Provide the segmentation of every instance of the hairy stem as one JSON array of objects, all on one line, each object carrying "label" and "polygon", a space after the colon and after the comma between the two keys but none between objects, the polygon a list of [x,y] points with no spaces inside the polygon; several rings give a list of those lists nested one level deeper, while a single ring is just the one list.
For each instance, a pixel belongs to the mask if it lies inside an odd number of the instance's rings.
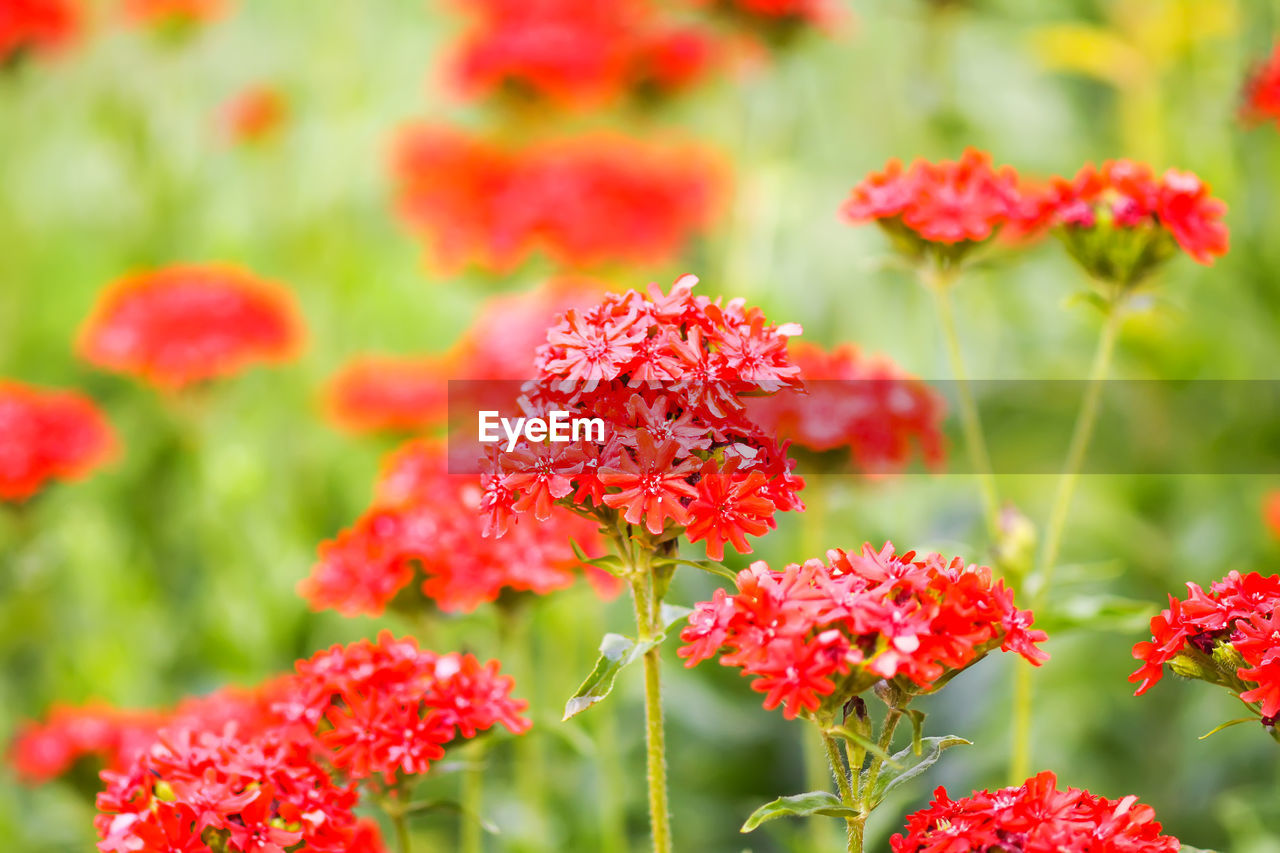
[{"label": "hairy stem", "polygon": [[463,812],[460,828],[459,853],[482,853],[484,846],[482,819],[484,794],[485,758],[485,743],[481,740],[473,743],[471,760],[463,771],[461,801]]},{"label": "hairy stem", "polygon": [[[852,809],[857,809],[858,805],[850,779],[850,770],[846,766],[838,745],[832,736],[823,731],[822,739],[832,774],[835,778],[842,803]],[[863,835],[864,819],[861,815],[857,818],[851,817],[846,818],[847,834],[847,853],[863,853]]]},{"label": "hairy stem", "polygon": [[[889,753],[895,731],[904,713],[898,708],[890,707],[886,716],[878,743],[881,753]],[[861,800],[864,811],[869,811],[869,802],[884,763],[884,759],[874,754],[868,768],[866,783],[861,792]]]},{"label": "hairy stem", "polygon": [[977,407],[973,397],[961,348],[951,300],[950,290],[958,276],[956,272],[921,271],[921,279],[933,296],[952,371],[956,382],[960,419],[970,463],[977,477],[988,534],[994,544],[998,539],[1000,531],[998,491]]},{"label": "hairy stem", "polygon": [[[643,656],[646,732],[646,754],[648,799],[653,853],[671,853],[671,840],[665,757],[665,738],[661,694],[660,669],[660,648],[656,646],[647,650]],[[643,644],[652,641],[660,632],[660,598],[655,594],[651,550],[642,545],[633,552],[631,585],[637,626],[638,641]]]}]

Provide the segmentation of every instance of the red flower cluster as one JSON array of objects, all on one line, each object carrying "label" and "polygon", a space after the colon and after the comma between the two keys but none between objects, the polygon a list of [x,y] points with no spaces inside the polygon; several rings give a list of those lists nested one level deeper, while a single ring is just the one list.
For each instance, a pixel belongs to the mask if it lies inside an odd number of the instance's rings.
[{"label": "red flower cluster", "polygon": [[691,87],[707,76],[718,49],[708,31],[666,20],[660,8],[649,0],[617,0],[605,4],[591,0],[475,0],[459,5],[474,18],[474,24],[455,53],[452,75],[461,91],[469,96],[489,96],[500,93],[543,98],[563,106],[601,108],[629,95],[671,94]]},{"label": "red flower cluster", "polygon": [[581,268],[611,263],[632,264],[660,263],[674,256],[691,236],[707,228],[718,206],[722,184],[720,163],[700,148],[654,144],[618,136],[596,135],[567,140],[536,143],[515,151],[456,130],[432,125],[409,128],[398,140],[394,157],[400,209],[404,219],[424,236],[438,262],[450,268],[470,262],[498,270],[511,270],[535,251],[544,252],[562,267]]},{"label": "red flower cluster", "polygon": [[723,651],[720,661],[754,678],[752,688],[765,694],[765,709],[781,706],[787,719],[824,707],[837,708],[879,681],[894,679],[909,693],[928,692],[993,649],[1017,652],[1036,666],[1048,656],[1035,645],[1047,638],[1043,631],[1031,630],[1032,613],[1015,608],[1012,593],[1001,581],[993,583],[991,569],[931,554],[918,561],[914,552],[896,555],[890,543],[878,552],[867,543],[858,555],[835,549],[828,552],[829,565],[815,559],[774,572],[761,560],[738,574],[738,594],[717,590],[712,600],[697,605],[680,637],[687,643],[679,652],[690,667]]},{"label": "red flower cluster", "polygon": [[1246,703],[1256,703],[1265,725],[1273,727],[1280,712],[1280,611],[1280,576],[1264,577],[1256,572],[1243,575],[1233,571],[1206,591],[1196,583],[1187,582],[1188,596],[1185,602],[1170,596],[1170,607],[1151,619],[1152,640],[1135,644],[1132,654],[1144,664],[1129,677],[1131,682],[1141,682],[1136,694],[1141,695],[1162,678],[1166,663],[1179,674],[1202,678],[1231,689]]},{"label": "red flower cluster", "polygon": [[521,715],[527,703],[511,698],[512,678],[500,675],[496,661],[483,666],[472,655],[442,655],[419,649],[412,640],[396,640],[384,632],[377,641],[335,647],[298,663],[296,674],[269,682],[257,690],[233,695],[211,706],[221,712],[203,717],[182,714],[155,733],[153,743],[131,761],[103,773],[106,789],[98,796],[100,849],[104,853],[135,853],[140,850],[191,851],[227,850],[239,853],[282,853],[286,850],[331,851],[382,851],[375,826],[354,817],[363,786],[394,788],[400,777],[422,774],[444,754],[444,746],[459,737],[470,738],[499,724],[522,734],[530,725]]},{"label": "red flower cluster", "polygon": [[930,162],[919,159],[906,169],[899,160],[892,160],[883,172],[873,173],[853,189],[851,197],[841,209],[848,222],[859,224],[873,221],[883,227],[908,254],[916,257],[931,243],[962,248],[986,241],[1004,226],[1015,223],[1024,226],[1025,208],[1020,198],[1018,176],[1011,167],[994,168],[989,154],[968,148],[959,161]]},{"label": "red flower cluster", "polygon": [[116,447],[115,437],[105,417],[90,399],[74,392],[42,390],[16,382],[0,380],[0,500],[19,501],[28,498],[37,492],[51,479],[73,479],[81,477],[108,459]]},{"label": "red flower cluster", "polygon": [[414,579],[415,566],[422,571],[422,593],[441,609],[452,612],[473,610],[483,603],[495,601],[505,589],[544,594],[572,585],[579,562],[572,549],[571,540],[592,551],[598,538],[595,526],[560,509],[542,525],[525,525],[500,541],[483,537],[484,521],[480,514],[482,491],[477,476],[449,474],[444,447],[430,442],[414,442],[391,455],[384,468],[375,501],[355,525],[319,547],[319,559],[310,576],[300,584],[300,594],[316,609],[334,608],[345,615],[378,614]]},{"label": "red flower cluster", "polygon": [[552,327],[537,354],[538,378],[526,386],[522,404],[525,415],[544,416],[554,411],[605,422],[605,433],[567,444],[534,444],[496,455],[485,480],[484,508],[489,516],[489,533],[504,534],[517,514],[532,512],[539,521],[547,520],[556,501],[599,516],[616,513],[655,536],[683,532],[691,542],[706,540],[711,559],[721,559],[725,542],[749,552],[745,536],[763,534],[774,525],[773,513],[799,508],[800,481],[794,477],[783,446],[749,419],[743,397],[749,393],[766,393],[797,385],[798,368],[788,360],[786,340],[801,331],[797,325],[770,326],[759,309],[746,309],[740,299],[724,303],[693,295],[694,276],[683,276],[666,295],[654,286],[647,297],[635,291],[610,295],[588,312],[569,311]]},{"label": "red flower cluster", "polygon": [[222,17],[228,10],[229,4],[228,0],[123,0],[122,11],[126,18],[137,23],[165,25],[172,24],[191,24],[211,21]]},{"label": "red flower cluster", "polygon": [[33,784],[47,782],[68,772],[78,760],[93,756],[110,768],[123,767],[152,745],[163,716],[155,713],[123,711],[102,703],[92,703],[81,707],[64,705],[54,706],[44,723],[30,722],[20,727],[14,739],[9,757],[10,762],[22,779]]},{"label": "red flower cluster", "polygon": [[[1211,264],[1214,257],[1225,254],[1228,248],[1228,230],[1221,220],[1227,208],[1224,203],[1210,196],[1208,186],[1192,173],[1170,170],[1157,179],[1149,166],[1129,160],[1106,161],[1100,169],[1087,164],[1070,183],[1059,178],[1056,219],[1065,231],[1074,255],[1085,262],[1097,264],[1090,249],[1091,236],[1099,227],[1151,237],[1144,250],[1157,261],[1173,252],[1162,245],[1170,238],[1185,252],[1200,264]],[[1101,271],[1111,278],[1116,273],[1101,266]],[[1145,258],[1134,265],[1145,272]]]},{"label": "red flower cluster", "polygon": [[71,0],[3,0],[0,4],[0,62],[7,61],[27,49],[45,51],[54,50],[64,46],[78,35],[81,25],[81,15],[79,7]]},{"label": "red flower cluster", "polygon": [[1131,795],[1115,801],[1078,789],[1058,790],[1056,775],[1045,771],[1017,786],[994,792],[984,790],[958,800],[951,800],[943,788],[936,789],[932,805],[908,817],[905,835],[897,834],[890,840],[893,853],[957,853],[961,851],[1014,850],[1024,853],[1101,853],[1106,850],[1128,853],[1176,853],[1182,847],[1176,838],[1161,834],[1161,824],[1155,820],[1154,810]]},{"label": "red flower cluster", "polygon": [[1280,123],[1280,45],[1277,45],[1272,54],[1265,62],[1260,63],[1253,69],[1245,83],[1241,113],[1243,119],[1249,123],[1259,123],[1269,121]]},{"label": "red flower cluster", "polygon": [[79,352],[83,358],[101,368],[133,375],[168,390],[238,372],[256,362],[281,362],[293,357],[301,346],[302,329],[292,296],[279,286],[231,266],[174,266],[125,278],[107,288],[81,333]]},{"label": "red flower cluster", "polygon": [[789,348],[792,361],[799,366],[803,387],[748,403],[754,417],[762,427],[799,447],[818,452],[847,450],[858,470],[879,475],[904,468],[918,447],[927,465],[940,465],[945,455],[941,427],[944,416],[943,400],[921,381],[910,376],[886,358],[866,358],[852,345],[842,345],[829,352],[805,342],[793,342]]},{"label": "red flower cluster", "polygon": [[255,86],[241,92],[221,106],[217,116],[219,129],[224,137],[231,142],[241,144],[258,142],[269,138],[279,131],[288,116],[288,104],[283,94],[277,89],[267,86]]},{"label": "red flower cluster", "polygon": [[444,424],[448,408],[447,381],[453,379],[473,381],[496,380],[522,381],[534,374],[533,355],[557,315],[572,307],[583,307],[598,301],[603,285],[580,279],[553,279],[543,286],[524,293],[501,296],[486,300],[477,319],[450,351],[444,355],[411,357],[367,356],[349,362],[329,381],[325,394],[326,409],[333,421],[351,432],[424,430]]}]

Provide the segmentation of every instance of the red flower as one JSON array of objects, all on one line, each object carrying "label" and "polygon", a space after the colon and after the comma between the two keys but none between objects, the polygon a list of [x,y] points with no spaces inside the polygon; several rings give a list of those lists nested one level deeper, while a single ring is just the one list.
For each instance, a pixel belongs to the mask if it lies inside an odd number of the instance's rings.
[{"label": "red flower", "polygon": [[349,362],[330,379],[326,389],[326,408],[332,419],[343,428],[355,432],[390,431],[419,431],[441,423],[447,414],[447,366],[442,359],[430,357],[367,356]]},{"label": "red flower", "polygon": [[750,407],[760,426],[800,447],[820,453],[846,449],[851,463],[868,474],[883,474],[904,468],[918,449],[929,466],[939,466],[944,458],[942,426],[945,413],[943,400],[928,385],[904,372],[885,357],[868,358],[851,345],[842,345],[829,352],[800,341],[790,345],[790,358],[800,367],[803,387],[753,401]]},{"label": "red flower", "polygon": [[122,0],[122,11],[126,18],[136,23],[155,24],[192,24],[212,21],[225,15],[229,6],[228,0]]},{"label": "red flower", "polygon": [[[537,352],[537,379],[526,384],[520,406],[527,417],[556,412],[605,424],[604,435],[589,436],[557,450],[557,480],[531,478],[550,451],[536,447],[497,453],[490,463],[489,533],[503,534],[513,516],[531,509],[546,510],[553,499],[609,523],[618,516],[656,536],[684,533],[692,542],[706,540],[713,559],[722,556],[724,541],[748,551],[746,535],[758,535],[773,526],[774,512],[796,508],[802,482],[791,475],[791,462],[778,442],[751,419],[746,405],[749,395],[771,393],[797,384],[798,368],[788,360],[786,342],[800,327],[768,325],[760,311],[745,308],[740,299],[725,304],[691,294],[696,278],[685,275],[667,294],[653,288],[647,297],[635,291],[607,296],[594,309],[567,312],[547,333],[546,342]],[[543,482],[555,482],[555,490],[533,489]]]},{"label": "red flower", "polygon": [[52,479],[79,479],[112,457],[116,447],[115,435],[105,417],[90,399],[72,391],[48,391],[6,380],[0,380],[0,500],[21,501],[33,495]]},{"label": "red flower", "polygon": [[1206,591],[1197,584],[1187,583],[1189,594],[1185,602],[1170,596],[1170,607],[1151,619],[1152,640],[1135,644],[1132,654],[1144,664],[1130,676],[1130,682],[1140,682],[1136,694],[1142,695],[1163,677],[1165,664],[1176,672],[1225,686],[1247,703],[1254,703],[1264,724],[1272,727],[1280,710],[1280,590],[1280,576],[1265,577],[1257,573],[1243,574],[1233,571]]},{"label": "red flower", "polygon": [[937,788],[931,806],[908,816],[905,834],[896,834],[891,840],[892,853],[958,853],[983,850],[1017,850],[1023,853],[1094,853],[1106,850],[1128,853],[1176,853],[1182,847],[1177,839],[1163,834],[1152,807],[1139,803],[1134,795],[1113,801],[1079,789],[1058,790],[1056,775],[1045,771],[1019,786],[996,791],[980,791],[959,800],[950,800],[944,788]]},{"label": "red flower", "polygon": [[232,143],[250,143],[262,141],[276,134],[287,119],[288,105],[284,95],[277,89],[267,86],[254,86],[239,93],[220,108],[218,115],[218,124],[223,135]]},{"label": "red flower", "polygon": [[463,4],[462,8],[475,19],[452,61],[452,75],[460,91],[470,97],[500,95],[542,98],[561,106],[599,108],[629,95],[668,94],[694,86],[709,72],[714,46],[709,34],[697,29],[675,27],[661,17],[657,5],[641,0],[600,3],[589,0],[540,0],[532,3],[509,0],[485,0]]},{"label": "red flower", "polygon": [[969,148],[958,162],[946,161],[935,163],[918,160],[905,170],[900,162],[891,160],[884,173],[873,173],[855,188],[842,210],[846,219],[855,225],[875,221],[895,236],[907,240],[913,254],[924,251],[929,244],[966,247],[986,241],[1005,225],[1020,222],[1023,216],[1017,174],[1009,167],[993,168],[989,154]]},{"label": "red flower", "polygon": [[131,374],[169,391],[204,380],[235,374],[254,363],[288,361],[301,346],[302,330],[292,296],[281,287],[233,267],[207,266],[176,266],[128,277],[108,287],[81,333],[78,350],[84,359],[104,369]]},{"label": "red flower", "polygon": [[1227,206],[1209,195],[1209,187],[1193,174],[1169,169],[1159,180],[1146,164],[1125,160],[1106,161],[1100,169],[1087,164],[1071,182],[1057,180],[1057,221],[1073,257],[1098,278],[1128,286],[1142,280],[1180,248],[1200,264],[1210,264],[1228,250],[1228,230],[1221,221]]},{"label": "red flower", "polygon": [[19,728],[12,745],[9,760],[22,779],[31,784],[43,783],[67,773],[78,760],[88,756],[97,757],[107,768],[117,768],[129,763],[151,744],[162,717],[153,713],[121,711],[101,703],[94,703],[81,707],[56,705],[43,723],[30,722]]},{"label": "red flower", "polygon": [[310,577],[301,582],[299,592],[314,609],[334,608],[345,615],[380,615],[389,603],[421,573],[421,592],[444,611],[472,611],[483,603],[495,601],[506,590],[545,594],[570,586],[578,576],[579,559],[572,550],[571,540],[590,552],[597,549],[598,536],[593,525],[558,508],[543,523],[514,528],[509,536],[499,539],[484,538],[485,519],[481,512],[483,493],[477,475],[449,475],[443,446],[430,442],[414,442],[391,455],[384,466],[375,502],[352,527],[320,546],[319,557]]},{"label": "red flower", "polygon": [[1252,70],[1245,83],[1241,108],[1241,118],[1251,124],[1269,121],[1280,123],[1280,43],[1266,61],[1257,64]]},{"label": "red flower", "polygon": [[8,61],[24,50],[50,51],[60,49],[76,38],[82,26],[80,9],[73,0],[3,0],[0,4],[0,62]]},{"label": "red flower", "polygon": [[1043,632],[1030,630],[1031,614],[1015,608],[1011,591],[992,579],[991,570],[932,554],[916,561],[914,551],[898,556],[888,543],[880,552],[865,544],[859,556],[836,550],[828,551],[829,565],[816,560],[774,571],[760,561],[738,575],[738,593],[698,604],[680,638],[687,644],[678,651],[689,667],[722,651],[721,664],[740,667],[757,691],[765,693],[765,709],[781,706],[788,719],[826,706],[837,709],[881,679],[895,680],[908,693],[931,692],[943,677],[967,667],[995,648],[1015,652],[1037,665],[1048,657],[1035,646],[1046,638]]},{"label": "red flower", "polygon": [[394,158],[400,212],[409,225],[424,236],[436,261],[449,269],[471,262],[500,271],[511,270],[536,251],[544,252],[563,268],[584,268],[612,263],[641,264],[662,263],[676,254],[690,237],[706,229],[717,211],[722,182],[719,162],[699,148],[655,144],[617,136],[595,135],[562,141],[538,142],[521,149],[508,149],[448,128],[421,126],[407,129],[397,141]]}]

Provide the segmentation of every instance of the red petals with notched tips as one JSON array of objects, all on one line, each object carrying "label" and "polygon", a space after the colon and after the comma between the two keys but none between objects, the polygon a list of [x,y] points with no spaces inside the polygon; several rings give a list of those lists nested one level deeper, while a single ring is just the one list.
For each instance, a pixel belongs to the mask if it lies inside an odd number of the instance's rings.
[{"label": "red petals with notched tips", "polygon": [[110,458],[116,447],[114,434],[104,415],[90,399],[76,392],[45,390],[7,380],[0,380],[0,500],[17,501],[28,499],[53,479],[76,479],[84,476]]},{"label": "red petals with notched tips", "polygon": [[1152,807],[1137,802],[1135,795],[1113,800],[1079,789],[1058,790],[1056,775],[1045,771],[1017,786],[993,792],[984,790],[957,800],[950,799],[944,788],[938,788],[929,807],[908,816],[905,834],[897,834],[890,841],[893,853],[965,853],[969,851],[1016,850],[1022,853],[1100,853],[1104,851],[1131,853],[1176,853],[1182,847],[1177,839],[1163,834]]},{"label": "red petals with notched tips", "polygon": [[1180,674],[1206,678],[1224,684],[1247,703],[1257,703],[1264,722],[1271,726],[1280,711],[1280,582],[1280,576],[1233,572],[1211,585],[1208,591],[1189,581],[1186,601],[1170,597],[1170,607],[1151,619],[1152,640],[1135,644],[1132,654],[1144,664],[1130,676],[1130,681],[1139,683],[1138,696],[1162,679],[1166,663]]},{"label": "red petals with notched tips", "polygon": [[1030,629],[1032,614],[1015,608],[1012,591],[992,580],[991,569],[932,554],[916,561],[914,551],[897,556],[889,543],[880,552],[865,544],[860,554],[829,550],[827,565],[815,559],[776,572],[760,561],[738,574],[738,593],[730,595],[718,589],[712,601],[698,604],[680,638],[687,644],[678,651],[688,667],[719,654],[723,665],[740,667],[757,691],[765,693],[765,708],[782,707],[786,718],[816,711],[825,704],[837,708],[881,679],[899,679],[914,693],[931,691],[943,677],[968,666],[994,648],[1018,653],[1037,666],[1048,656],[1036,647],[1047,635]]},{"label": "red petals with notched tips", "polygon": [[79,338],[79,353],[85,360],[105,370],[129,374],[169,391],[198,382],[235,374],[254,364],[283,362],[292,359],[301,347],[303,332],[292,295],[282,287],[236,268],[213,265],[179,265],[128,277],[110,286],[101,296]]},{"label": "red petals with notched tips", "polygon": [[801,330],[795,326],[770,326],[758,309],[746,309],[740,300],[724,303],[693,295],[694,276],[685,276],[666,294],[654,288],[647,297],[635,291],[610,295],[590,310],[567,312],[549,331],[537,357],[538,377],[526,385],[521,404],[528,413],[564,411],[574,418],[602,420],[605,434],[567,443],[542,445],[496,454],[486,481],[485,507],[492,532],[500,535],[521,512],[547,513],[556,501],[596,513],[612,511],[655,536],[683,533],[692,541],[706,541],[710,558],[721,559],[725,542],[749,551],[746,535],[758,535],[773,526],[774,513],[798,507],[799,479],[792,477],[783,446],[751,420],[746,404],[748,394],[766,394],[797,385],[798,368],[788,360],[787,339]]},{"label": "red petals with notched tips", "polygon": [[685,145],[663,145],[619,136],[595,135],[568,140],[535,143],[513,150],[452,129],[422,125],[404,131],[396,143],[394,165],[401,215],[427,242],[435,261],[450,269],[470,262],[499,271],[511,270],[535,252],[546,254],[561,267],[582,269],[612,263],[645,265],[665,262],[679,252],[689,239],[707,229],[718,208],[723,186],[721,162],[701,148]]}]

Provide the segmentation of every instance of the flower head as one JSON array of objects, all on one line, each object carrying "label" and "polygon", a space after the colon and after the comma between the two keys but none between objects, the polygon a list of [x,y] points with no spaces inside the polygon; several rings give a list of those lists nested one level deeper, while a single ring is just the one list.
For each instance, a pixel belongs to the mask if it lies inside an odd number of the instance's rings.
[{"label": "flower head", "polygon": [[1280,576],[1233,572],[1211,585],[1207,591],[1195,583],[1187,582],[1188,597],[1183,601],[1170,596],[1169,607],[1151,619],[1152,640],[1136,643],[1132,654],[1144,664],[1130,676],[1130,681],[1139,683],[1137,695],[1143,694],[1163,677],[1165,664],[1176,673],[1221,685],[1255,707],[1265,725],[1273,727],[1280,710],[1280,590]]},{"label": "flower head", "polygon": [[347,363],[328,382],[325,393],[326,409],[335,423],[352,432],[392,431],[417,431],[442,423],[447,412],[446,364],[443,359],[430,357],[365,356]]},{"label": "flower head", "polygon": [[442,610],[467,612],[496,599],[506,590],[546,594],[573,584],[580,564],[570,542],[592,551],[598,538],[594,526],[558,508],[543,524],[521,526],[502,539],[485,538],[481,507],[484,494],[479,476],[449,473],[444,447],[437,443],[422,441],[408,444],[387,459],[372,506],[351,527],[319,547],[319,558],[310,575],[299,589],[314,609],[334,608],[347,615],[378,614],[421,573],[421,593]]},{"label": "flower head", "polygon": [[520,148],[508,148],[452,129],[429,126],[409,128],[396,142],[395,167],[401,216],[426,239],[434,258],[447,268],[472,263],[500,271],[513,269],[535,252],[544,253],[563,269],[584,269],[611,263],[646,264],[663,262],[674,256],[692,236],[706,230],[718,209],[722,183],[720,162],[700,147],[658,144],[613,135],[592,135],[566,140],[539,141]]},{"label": "flower head", "polygon": [[757,535],[773,525],[773,513],[798,507],[799,480],[793,477],[784,447],[750,418],[746,397],[796,386],[799,369],[789,361],[786,343],[799,326],[771,326],[757,309],[747,309],[739,299],[726,303],[692,295],[696,277],[684,276],[666,294],[653,287],[647,296],[635,291],[609,295],[588,311],[569,310],[550,328],[536,358],[537,378],[525,385],[520,411],[532,417],[556,411],[604,425],[604,431],[566,444],[533,444],[491,459],[486,503],[492,532],[501,533],[515,516],[528,511],[541,520],[558,501],[595,516],[617,516],[659,538],[684,534],[692,541],[706,541],[712,559],[721,559],[725,540],[745,548],[745,533]]},{"label": "flower head", "polygon": [[947,851],[1016,850],[1026,853],[1092,853],[1103,850],[1130,853],[1176,853],[1182,847],[1176,838],[1161,834],[1161,824],[1155,820],[1154,810],[1131,795],[1115,801],[1078,789],[1059,790],[1055,774],[1045,771],[1018,786],[995,791],[981,791],[954,801],[943,788],[938,788],[929,807],[908,816],[905,833],[891,838],[892,853],[943,853]]},{"label": "flower head", "polygon": [[1106,161],[1100,169],[1087,164],[1070,183],[1059,178],[1056,185],[1056,224],[1070,253],[1093,277],[1127,288],[1140,283],[1180,250],[1202,264],[1212,264],[1214,258],[1225,254],[1228,248],[1228,230],[1221,220],[1227,210],[1224,203],[1209,195],[1209,187],[1194,174],[1171,169],[1158,179],[1147,165],[1127,160]]},{"label": "flower head", "polygon": [[718,589],[712,601],[698,604],[680,638],[687,644],[678,651],[688,667],[719,654],[723,665],[738,667],[764,697],[767,710],[781,706],[787,718],[843,707],[849,700],[881,680],[893,681],[908,694],[930,692],[992,650],[1014,651],[1037,666],[1048,656],[1036,647],[1047,635],[1031,628],[1032,614],[1015,608],[1012,591],[992,579],[991,569],[932,554],[917,559],[913,551],[898,556],[890,543],[879,551],[866,544],[859,555],[831,549],[825,564],[815,559],[777,571],[760,561],[738,574],[736,595]]},{"label": "flower head", "polygon": [[958,161],[944,160],[937,163],[917,159],[909,168],[892,159],[883,172],[873,173],[857,185],[841,211],[850,224],[877,223],[891,238],[897,249],[915,261],[932,254],[953,263],[1008,225],[1021,223],[1027,213],[1020,196],[1018,175],[1009,167],[994,168],[987,152],[968,149]]},{"label": "flower head", "polygon": [[0,380],[0,500],[16,501],[28,499],[52,479],[76,479],[84,476],[110,458],[116,447],[115,436],[104,415],[90,399],[76,392],[43,390],[12,381]]},{"label": "flower head", "polygon": [[76,38],[82,26],[80,7],[72,0],[6,0],[0,7],[0,63],[5,63],[18,57],[22,52],[30,50],[45,52],[61,49]]},{"label": "flower head", "polygon": [[1241,108],[1241,116],[1247,123],[1280,122],[1280,45],[1277,45],[1268,59],[1259,63],[1252,69],[1245,83]]},{"label": "flower head", "polygon": [[240,372],[251,364],[279,362],[291,359],[301,346],[302,329],[292,296],[281,287],[235,268],[206,265],[202,266],[174,266],[121,279],[103,293],[81,333],[78,350],[84,359],[103,369],[129,374],[168,390]]},{"label": "flower head", "polygon": [[245,144],[266,140],[278,132],[288,117],[288,104],[282,92],[270,86],[260,85],[243,90],[221,106],[218,115],[218,125],[224,137],[232,143]]}]

